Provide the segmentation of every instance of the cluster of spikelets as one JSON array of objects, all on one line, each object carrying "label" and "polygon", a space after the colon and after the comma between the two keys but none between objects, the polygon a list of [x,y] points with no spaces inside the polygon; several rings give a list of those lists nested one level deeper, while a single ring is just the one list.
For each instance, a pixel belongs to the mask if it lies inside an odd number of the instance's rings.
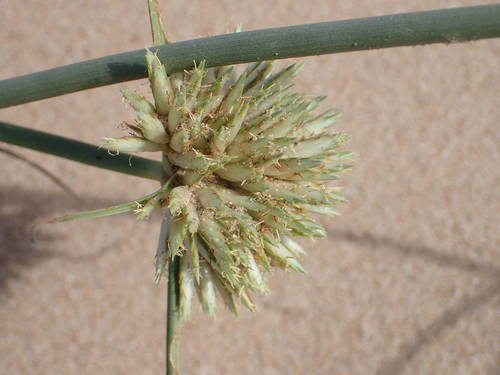
[{"label": "cluster of spikelets", "polygon": [[216,290],[231,311],[236,312],[238,300],[250,310],[254,309],[250,293],[262,294],[269,291],[263,274],[275,267],[305,272],[297,258],[306,252],[292,237],[324,237],[325,232],[322,226],[309,216],[310,212],[328,215],[338,215],[331,205],[347,201],[339,193],[340,188],[327,186],[327,182],[338,179],[336,174],[351,167],[342,162],[351,157],[352,153],[334,151],[349,138],[344,134],[328,132],[340,115],[334,110],[313,114],[324,97],[309,98],[305,94],[292,92],[290,81],[302,66],[294,64],[276,73],[272,72],[274,62],[260,62],[248,65],[237,77],[234,67],[206,68],[204,61],[189,71],[167,75],[164,67],[156,55],[148,51],[146,57],[154,104],[135,92],[123,91],[124,98],[136,110],[137,122],[128,125],[132,135],[121,138],[106,138],[102,145],[113,152],[159,151],[163,153],[164,168],[169,178],[161,189],[137,202],[137,212],[142,219],[161,207],[168,207],[169,228],[160,244],[156,259],[156,281],[160,280],[166,265],[173,257],[180,256],[180,309],[182,318],[189,317],[192,295],[197,291],[205,313],[216,314]]}]

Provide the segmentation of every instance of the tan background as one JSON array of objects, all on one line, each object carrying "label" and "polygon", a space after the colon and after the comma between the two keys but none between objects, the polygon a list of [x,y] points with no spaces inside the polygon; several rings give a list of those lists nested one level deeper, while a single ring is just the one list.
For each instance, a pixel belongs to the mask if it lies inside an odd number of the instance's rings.
[{"label": "tan background", "polygon": [[[328,95],[328,104],[346,113],[338,127],[353,135],[349,148],[360,153],[356,168],[344,177],[345,192],[351,202],[340,219],[324,219],[330,238],[315,243],[305,242],[311,253],[304,262],[310,276],[279,273],[271,278],[272,294],[258,299],[259,314],[242,313],[237,319],[223,310],[216,321],[203,317],[197,304],[193,320],[183,327],[182,374],[388,374],[500,374],[500,193],[500,98],[500,40],[492,40],[456,45],[440,45],[354,53],[310,58],[296,83],[299,90]],[[0,153],[0,374],[161,374],[163,366],[165,285],[154,287],[152,259],[159,230],[159,218],[140,223],[131,215],[59,225],[40,225],[34,234],[33,225],[42,218],[68,211],[95,208],[139,197],[157,188],[154,182],[103,171],[16,147],[2,145],[59,174],[84,201],[75,200],[34,169]],[[0,0],[0,79],[150,45],[145,1],[66,1]],[[346,0],[268,1],[162,0],[170,37],[176,41],[220,32],[240,22],[249,29],[466,5],[477,5],[485,1],[434,1]],[[116,85],[0,111],[0,119],[97,144],[102,137],[121,134],[117,124],[132,117],[122,102]],[[145,80],[124,85],[147,90]]]}]

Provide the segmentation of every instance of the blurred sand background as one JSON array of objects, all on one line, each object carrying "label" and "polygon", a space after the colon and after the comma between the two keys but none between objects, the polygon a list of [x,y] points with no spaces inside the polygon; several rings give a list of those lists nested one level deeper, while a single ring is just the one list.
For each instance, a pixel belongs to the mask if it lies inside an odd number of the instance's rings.
[{"label": "blurred sand background", "polygon": [[[307,65],[295,82],[298,90],[328,97],[327,104],[345,113],[337,127],[353,135],[347,148],[360,153],[355,169],[342,177],[350,204],[342,207],[343,217],[322,220],[329,232],[329,239],[304,243],[311,252],[304,262],[310,276],[281,273],[272,276],[270,295],[256,299],[260,312],[233,317],[223,308],[215,321],[203,316],[197,303],[192,321],[182,327],[181,374],[266,374],[372,374],[376,375],[417,374],[500,374],[500,127],[500,39],[472,43],[401,48],[306,58]],[[153,259],[159,228],[159,217],[140,223],[131,215],[56,225],[43,225],[33,234],[32,227],[39,219],[69,211],[97,208],[137,198],[157,188],[153,182],[101,170],[5,144],[0,146],[12,150],[58,174],[83,199],[79,202],[29,166],[0,152],[0,374],[163,374],[165,284],[156,288],[153,282]],[[0,79],[151,45],[145,1],[73,0],[69,1],[0,0]],[[247,30],[261,28],[485,3],[481,1],[308,0],[298,1],[161,0],[165,21],[172,41],[220,33],[241,22]],[[120,135],[119,122],[131,118],[131,112],[121,103],[120,86],[148,91],[144,80],[64,96],[0,111],[0,119],[97,144],[103,136]]]}]

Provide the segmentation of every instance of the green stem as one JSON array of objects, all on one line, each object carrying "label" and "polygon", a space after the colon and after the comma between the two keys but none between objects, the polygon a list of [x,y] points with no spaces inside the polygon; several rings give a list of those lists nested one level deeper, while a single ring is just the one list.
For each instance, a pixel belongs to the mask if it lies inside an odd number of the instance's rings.
[{"label": "green stem", "polygon": [[178,363],[178,346],[179,340],[177,336],[177,330],[179,323],[178,296],[179,298],[179,263],[180,257],[176,256],[174,259],[169,261],[168,280],[167,307],[166,326],[167,349],[166,352],[166,375],[176,375],[176,367]]},{"label": "green stem", "polygon": [[89,165],[135,176],[161,181],[162,177],[162,166],[160,162],[130,155],[124,153],[114,156],[106,150],[93,145],[36,130],[22,127],[0,121],[0,141],[24,147],[58,156]]},{"label": "green stem", "polygon": [[[194,61],[207,60],[207,67],[267,60],[401,46],[420,45],[434,43],[454,43],[489,38],[500,37],[500,4],[487,5],[380,16],[359,19],[318,23],[229,34],[151,47],[166,64],[168,74],[192,67]],[[0,81],[0,108],[11,106],[87,89],[146,77],[145,49],[133,51],[81,62],[31,74]]]},{"label": "green stem", "polygon": [[[179,324],[179,257],[176,255],[173,259],[169,258],[167,293],[166,322],[166,356],[165,361],[166,367],[166,375],[173,375],[177,374],[179,337],[177,333]],[[148,7],[153,41],[154,45],[159,45],[169,43],[162,23],[158,0],[148,0]],[[163,219],[160,237],[160,241],[166,241],[164,234],[168,233],[170,220]],[[162,161],[164,166],[169,165],[168,157],[163,152]],[[166,180],[167,176],[165,169],[162,183]],[[170,219],[170,212],[165,213]]]},{"label": "green stem", "polygon": [[[179,312],[179,300],[180,296],[179,281],[180,256],[176,256],[169,261],[168,277],[167,296],[166,325],[166,375],[173,375],[177,374],[178,362],[178,350],[180,341],[180,337],[178,334],[178,329],[180,325]],[[167,155],[163,153],[162,158],[164,165],[169,163]],[[162,226],[168,224],[164,219]],[[166,232],[168,231],[168,228],[161,228]],[[165,171],[164,172],[164,179],[167,178]]]}]

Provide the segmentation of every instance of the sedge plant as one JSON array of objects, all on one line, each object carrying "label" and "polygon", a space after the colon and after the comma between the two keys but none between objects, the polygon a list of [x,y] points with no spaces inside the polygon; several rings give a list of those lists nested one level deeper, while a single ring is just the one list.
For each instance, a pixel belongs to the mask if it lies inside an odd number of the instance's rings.
[{"label": "sedge plant", "polygon": [[[221,52],[222,58],[209,57],[210,53],[201,51],[198,58],[182,62],[182,49],[178,55],[165,53],[170,45],[163,27],[157,1],[148,0],[153,41],[156,47],[127,55],[144,68],[144,73],[132,71],[127,77],[113,76],[112,81],[93,64],[96,79],[77,78],[67,85],[52,83],[52,87],[36,90],[37,85],[54,75],[64,78],[71,70],[84,68],[85,64],[0,82],[0,107],[26,102],[86,88],[89,82],[96,86],[140,77],[147,73],[151,89],[150,95],[124,90],[121,94],[136,113],[136,122],[127,124],[129,135],[119,138],[104,138],[102,145],[110,154],[86,144],[0,122],[0,140],[118,171],[158,180],[161,187],[149,195],[113,207],[69,215],[58,219],[62,221],[103,216],[132,211],[142,220],[161,209],[164,215],[156,257],[155,281],[159,282],[165,275],[168,279],[167,342],[167,374],[177,373],[178,323],[189,318],[193,297],[197,295],[205,312],[214,317],[217,309],[217,296],[232,312],[237,313],[239,304],[254,312],[253,294],[269,293],[265,275],[276,268],[305,273],[299,259],[306,252],[294,237],[325,237],[325,230],[310,214],[339,215],[334,205],[347,202],[336,183],[339,174],[351,167],[352,152],[337,150],[350,138],[345,134],[331,130],[341,115],[335,110],[316,112],[324,97],[313,97],[294,91],[292,81],[303,65],[295,64],[278,70],[274,61],[258,59],[243,53],[241,59]],[[449,10],[400,15],[399,21],[431,20],[414,27],[422,33],[392,33],[390,38],[383,37],[393,19],[381,17],[382,23],[363,38],[361,28],[355,24],[339,24],[339,41],[328,44],[321,38],[328,33],[329,23],[316,27],[317,43],[307,50],[276,42],[277,51],[259,51],[260,56],[288,57],[353,50],[439,42],[452,42],[500,36],[500,5]],[[162,163],[134,156],[134,166],[130,168],[128,152],[161,152]],[[240,70],[226,63],[257,61]],[[222,46],[234,37],[216,40]],[[33,135],[38,142],[29,140],[25,135]],[[432,17],[442,18],[440,23],[433,22]]]},{"label": "sedge plant", "polygon": [[[231,312],[237,314],[239,303],[251,311],[256,311],[251,295],[269,293],[265,274],[277,268],[306,273],[298,258],[307,252],[293,238],[299,236],[311,238],[324,237],[327,232],[310,214],[339,215],[333,205],[346,202],[340,187],[332,185],[340,173],[352,167],[346,161],[352,158],[353,152],[336,150],[349,138],[346,134],[330,131],[341,114],[331,109],[318,114],[316,110],[325,97],[312,97],[293,91],[292,79],[302,68],[302,64],[294,64],[275,72],[275,61],[261,61],[249,65],[239,74],[233,65],[207,69],[205,59],[194,65],[193,69],[168,75],[165,66],[153,52],[147,50],[145,56],[153,101],[136,92],[122,90],[124,100],[135,110],[136,122],[127,124],[129,135],[119,138],[104,138],[102,146],[114,154],[125,152],[161,152],[164,175],[160,189],[144,197],[115,207],[67,216],[60,220],[95,217],[134,210],[141,220],[163,208],[164,216],[156,258],[155,280],[157,284],[166,272],[175,298],[169,301],[170,318],[168,322],[169,332],[168,364],[174,372],[176,365],[175,347],[177,343],[175,329],[179,319],[189,319],[193,295],[197,295],[206,314],[216,316],[217,294]],[[156,1],[149,1],[150,17],[154,44],[168,43]]]}]

